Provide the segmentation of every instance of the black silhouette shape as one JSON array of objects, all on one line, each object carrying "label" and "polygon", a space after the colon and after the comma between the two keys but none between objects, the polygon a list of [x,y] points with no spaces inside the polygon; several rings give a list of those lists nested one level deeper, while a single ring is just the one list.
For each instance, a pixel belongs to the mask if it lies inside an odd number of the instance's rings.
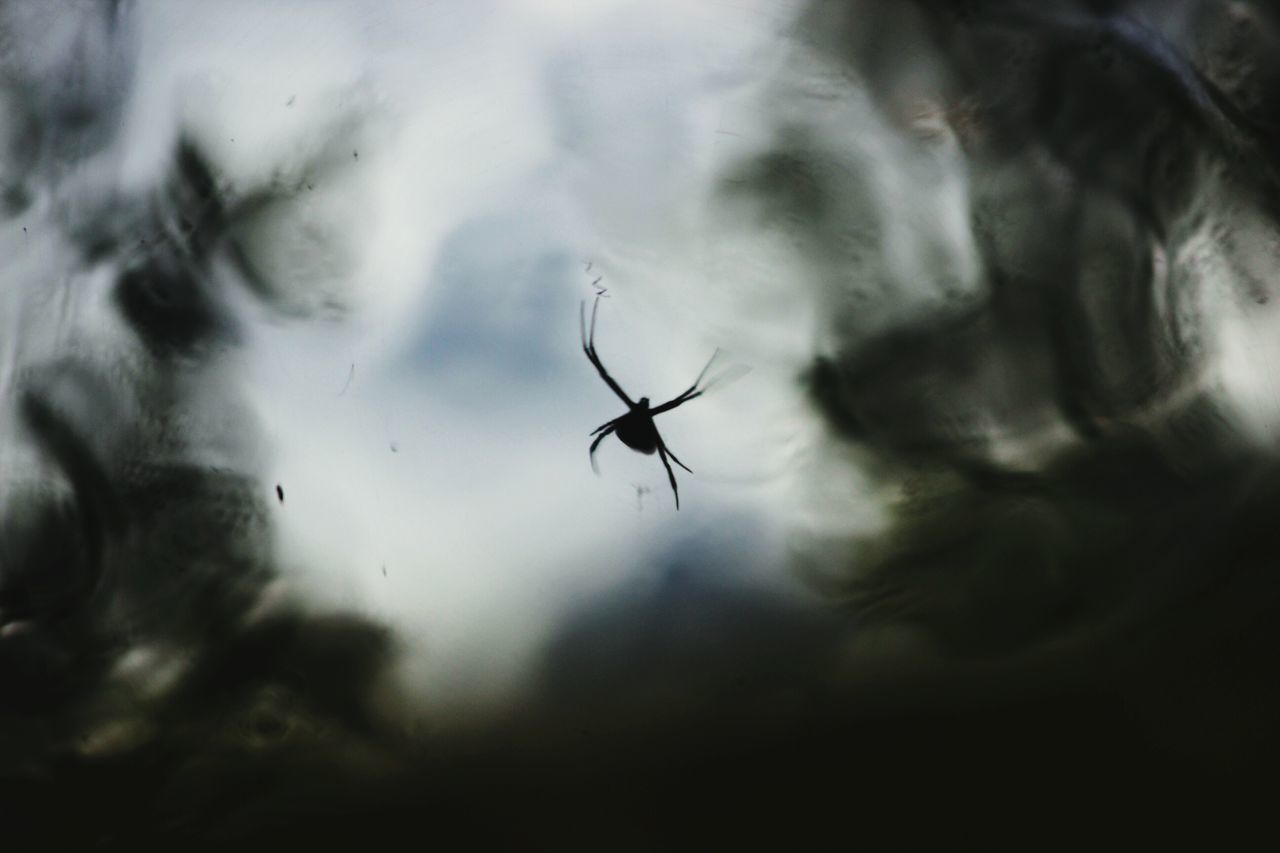
[{"label": "black silhouette shape", "polygon": [[627,413],[602,425],[590,433],[595,439],[590,446],[589,455],[593,471],[600,473],[594,456],[602,441],[613,432],[627,447],[649,456],[656,451],[666,469],[674,495],[677,511],[679,507],[678,485],[668,458],[687,471],[693,473],[664,443],[654,424],[655,417],[701,395],[707,388],[699,386],[719,352],[718,347],[692,385],[678,396],[658,406],[651,408],[647,396],[633,402],[617,382],[610,376],[599,358],[594,345],[594,333],[600,297],[599,293],[594,302],[589,332],[585,317],[585,302],[580,304],[580,326],[583,350],[604,381],[629,408]]}]

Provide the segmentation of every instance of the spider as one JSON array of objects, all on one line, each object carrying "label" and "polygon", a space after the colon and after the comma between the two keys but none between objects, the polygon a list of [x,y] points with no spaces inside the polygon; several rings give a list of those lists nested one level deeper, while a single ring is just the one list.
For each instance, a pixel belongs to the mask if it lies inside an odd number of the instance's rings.
[{"label": "spider", "polygon": [[651,408],[647,396],[633,402],[604,367],[595,349],[594,333],[600,296],[598,294],[593,307],[589,332],[585,317],[585,302],[580,304],[580,325],[583,350],[606,384],[628,407],[628,412],[600,426],[589,434],[596,437],[588,450],[593,472],[600,474],[595,455],[598,447],[607,436],[614,432],[627,447],[646,455],[658,454],[667,472],[675,499],[676,510],[680,509],[677,482],[668,458],[687,471],[693,473],[664,443],[654,424],[655,417],[701,395],[707,388],[698,388],[719,352],[718,347],[691,387],[666,403]]}]

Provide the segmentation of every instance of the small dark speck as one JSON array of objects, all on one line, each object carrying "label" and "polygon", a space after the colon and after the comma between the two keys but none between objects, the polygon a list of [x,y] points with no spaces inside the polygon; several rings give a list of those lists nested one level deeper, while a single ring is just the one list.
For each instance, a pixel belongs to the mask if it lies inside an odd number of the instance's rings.
[{"label": "small dark speck", "polygon": [[1258,305],[1264,305],[1268,303],[1269,299],[1266,295],[1260,296],[1256,299]]},{"label": "small dark speck", "polygon": [[314,189],[313,185],[311,184],[307,184],[307,189],[310,191]]},{"label": "small dark speck", "polygon": [[381,567],[381,571],[383,576],[386,577],[387,575],[387,570],[385,565],[384,563]]},{"label": "small dark speck", "polygon": [[287,106],[291,107],[294,103],[296,99],[296,95],[291,95],[286,103],[286,107]]},{"label": "small dark speck", "polygon": [[398,453],[398,444],[395,442],[391,442],[389,446],[392,453]]},{"label": "small dark speck", "polygon": [[284,493],[281,485],[277,484],[276,487],[276,493],[279,500],[282,504],[284,501]]},{"label": "small dark speck", "polygon": [[358,159],[358,151],[353,151],[353,158]]}]

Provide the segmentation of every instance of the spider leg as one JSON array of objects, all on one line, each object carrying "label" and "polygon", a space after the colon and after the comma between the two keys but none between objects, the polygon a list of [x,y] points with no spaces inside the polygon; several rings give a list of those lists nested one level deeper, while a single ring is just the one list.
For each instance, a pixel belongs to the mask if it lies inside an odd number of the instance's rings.
[{"label": "spider leg", "polygon": [[692,469],[679,460],[676,456],[663,441],[660,435],[658,437],[658,444],[660,449],[682,468],[690,473],[693,473]]},{"label": "spider leg", "polygon": [[590,436],[594,436],[607,428],[615,427],[622,418],[620,417],[607,422],[589,433]]},{"label": "spider leg", "polygon": [[690,390],[697,387],[702,381],[720,351],[720,347],[716,347],[712,355],[702,370],[699,374]]},{"label": "spider leg", "polygon": [[678,396],[667,402],[650,410],[651,414],[656,415],[671,410],[682,404],[701,395],[706,389],[699,390],[699,386],[721,350],[717,347],[693,384]]},{"label": "spider leg", "polygon": [[654,416],[671,410],[686,402],[701,396],[703,392],[701,389],[692,393],[685,393],[657,407],[650,410],[650,414]]},{"label": "spider leg", "polygon": [[662,444],[658,444],[658,453],[664,466],[666,469],[675,499],[675,504],[678,512],[679,507],[679,499],[677,482],[673,471],[667,459],[667,452]]},{"label": "spider leg", "polygon": [[596,451],[603,440],[615,430],[614,426],[610,424],[605,426],[596,439],[591,444],[589,450],[589,457],[592,469],[595,474],[599,475],[599,469],[595,457]]},{"label": "spider leg", "polygon": [[598,356],[594,344],[594,333],[598,308],[599,296],[597,296],[593,308],[589,333],[587,327],[585,317],[585,302],[580,303],[580,331],[583,350],[603,380],[630,408],[634,408],[635,404],[625,393],[620,386],[607,372]]}]

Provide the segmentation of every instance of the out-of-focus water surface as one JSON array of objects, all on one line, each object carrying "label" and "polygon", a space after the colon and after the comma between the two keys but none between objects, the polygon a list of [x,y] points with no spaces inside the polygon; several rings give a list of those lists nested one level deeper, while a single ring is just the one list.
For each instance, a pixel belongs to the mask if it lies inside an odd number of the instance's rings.
[{"label": "out-of-focus water surface", "polygon": [[[0,7],[0,797],[0,836],[115,846],[146,840],[481,840],[503,846],[649,848],[747,840],[806,845],[835,833],[871,849],[1074,846],[1106,824],[1131,844],[1250,827],[1251,774],[1275,758],[1276,460],[1280,187],[1277,10],[1271,2],[752,0],[742,2],[299,0],[210,3],[15,1]],[[656,420],[678,458],[679,510],[662,463],[606,436],[591,472],[588,432],[626,411],[583,354],[578,313],[586,308],[602,362],[631,398],[673,399],[714,356],[709,391]]]}]

